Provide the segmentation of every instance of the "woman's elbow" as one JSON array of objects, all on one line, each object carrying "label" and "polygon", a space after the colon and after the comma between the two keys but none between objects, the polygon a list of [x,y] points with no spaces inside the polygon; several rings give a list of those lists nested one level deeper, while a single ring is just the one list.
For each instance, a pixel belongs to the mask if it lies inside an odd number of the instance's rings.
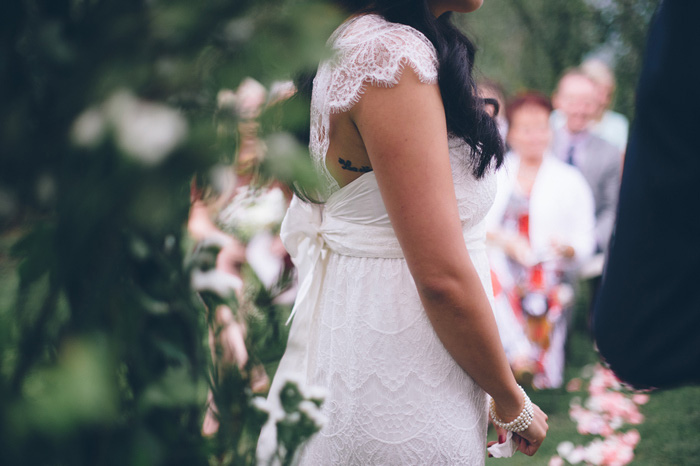
[{"label": "woman's elbow", "polygon": [[444,272],[415,276],[414,278],[418,291],[422,298],[431,302],[436,302],[443,303],[455,300],[462,293],[468,285],[465,279],[465,274],[456,271],[452,272],[442,271]]}]

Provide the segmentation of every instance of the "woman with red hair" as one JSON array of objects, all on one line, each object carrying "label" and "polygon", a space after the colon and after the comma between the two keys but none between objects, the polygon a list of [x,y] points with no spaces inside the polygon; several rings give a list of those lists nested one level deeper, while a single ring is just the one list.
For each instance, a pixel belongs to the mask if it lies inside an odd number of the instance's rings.
[{"label": "woman with red hair", "polygon": [[559,387],[562,381],[567,308],[572,296],[570,284],[577,265],[594,252],[594,211],[592,194],[585,180],[578,170],[550,155],[549,150],[552,135],[548,120],[552,109],[548,97],[530,91],[520,95],[509,103],[507,113],[509,125],[508,142],[512,150],[506,157],[505,167],[498,174],[499,189],[493,206],[487,217],[491,250],[490,256],[496,293],[495,311],[500,333],[508,358],[516,373],[525,381],[534,376],[533,384],[538,388]]}]

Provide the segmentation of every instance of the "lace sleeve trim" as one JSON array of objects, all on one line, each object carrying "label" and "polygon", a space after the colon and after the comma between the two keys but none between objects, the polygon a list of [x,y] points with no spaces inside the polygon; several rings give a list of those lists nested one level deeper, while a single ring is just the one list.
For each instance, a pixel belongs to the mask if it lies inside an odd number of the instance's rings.
[{"label": "lace sleeve trim", "polygon": [[438,77],[438,65],[437,54],[433,45],[422,33],[409,26],[389,22],[377,15],[367,15],[357,18],[338,30],[335,36],[331,38],[337,56],[331,65],[331,83],[328,94],[328,109],[332,114],[349,110],[359,101],[368,83],[375,86],[392,87],[398,83],[406,65],[410,66],[422,83],[436,84]]}]

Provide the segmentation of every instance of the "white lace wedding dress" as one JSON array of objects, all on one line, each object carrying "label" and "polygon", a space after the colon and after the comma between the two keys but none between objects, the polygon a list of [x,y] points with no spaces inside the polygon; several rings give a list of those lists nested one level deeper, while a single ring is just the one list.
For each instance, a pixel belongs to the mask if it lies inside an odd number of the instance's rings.
[{"label": "white lace wedding dress", "polygon": [[[330,114],[347,110],[360,99],[367,83],[383,86],[396,85],[405,66],[411,66],[423,83],[437,82],[437,59],[434,47],[421,33],[407,26],[391,23],[376,15],[363,15],[344,23],[330,39],[336,57],[320,65],[314,84],[312,102],[311,152],[317,167],[327,182],[328,195],[323,206],[293,200],[282,227],[283,240],[299,269],[300,285],[288,346],[271,391],[271,400],[287,374],[299,374],[306,384],[325,387],[328,395],[322,409],[329,421],[301,452],[301,465],[477,465],[484,464],[487,426],[486,395],[444,349],[428,320],[385,209],[373,171],[340,188],[325,166]],[[449,151],[460,215],[467,247],[489,297],[492,289],[484,244],[485,230],[482,221],[495,197],[495,178],[492,173],[477,181],[470,171],[467,146],[459,139],[449,138]]]}]

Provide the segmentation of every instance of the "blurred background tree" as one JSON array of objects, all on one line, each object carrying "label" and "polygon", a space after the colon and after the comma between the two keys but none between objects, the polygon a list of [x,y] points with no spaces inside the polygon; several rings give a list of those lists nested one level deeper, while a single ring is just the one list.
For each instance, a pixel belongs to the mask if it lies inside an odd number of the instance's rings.
[{"label": "blurred background tree", "polygon": [[570,0],[562,1],[540,0],[487,0],[481,9],[472,14],[459,16],[458,20],[473,37],[480,49],[476,65],[482,74],[503,84],[510,94],[525,89],[532,89],[551,94],[559,78],[567,68],[578,66],[584,59],[594,56],[601,58],[609,64],[616,76],[618,85],[613,108],[631,118],[634,110],[634,95],[639,74],[647,29],[652,15],[660,1],[656,0]]}]

